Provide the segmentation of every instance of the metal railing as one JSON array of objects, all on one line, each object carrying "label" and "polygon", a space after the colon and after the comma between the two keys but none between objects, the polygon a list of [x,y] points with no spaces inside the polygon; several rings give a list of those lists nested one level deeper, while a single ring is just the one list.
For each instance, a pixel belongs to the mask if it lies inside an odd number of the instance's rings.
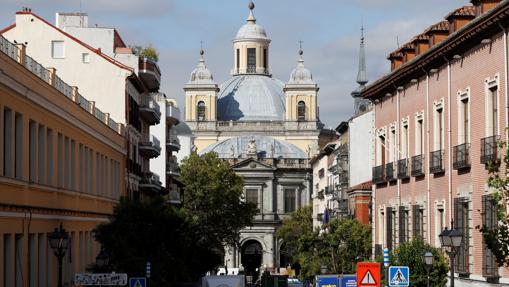
[{"label": "metal railing", "polygon": [[25,67],[34,74],[41,79],[48,83],[50,78],[50,72],[39,63],[29,56],[25,54]]},{"label": "metal railing", "polygon": [[408,171],[409,163],[408,165],[409,160],[407,159],[401,159],[399,160],[398,161],[398,166],[397,170],[398,178],[401,179],[406,179],[410,177],[409,174],[409,169]]},{"label": "metal railing", "polygon": [[17,61],[18,49],[15,44],[12,43],[2,36],[0,36],[0,51],[7,55],[11,58]]},{"label": "metal railing", "polygon": [[430,168],[430,173],[434,173],[433,174],[444,172],[443,159],[443,150],[439,150],[430,153],[430,165],[429,170]]},{"label": "metal railing", "polygon": [[380,165],[380,166],[373,167],[372,172],[372,180],[374,184],[377,184],[385,182],[385,167],[384,165]]},{"label": "metal railing", "polygon": [[481,141],[481,151],[480,162],[483,164],[487,164],[491,162],[496,162],[498,159],[498,142],[500,138],[499,136],[492,136],[490,137],[482,138]]},{"label": "metal railing", "polygon": [[67,98],[72,99],[72,87],[70,86],[66,83],[59,77],[56,74],[55,76],[54,83],[54,87],[60,92],[67,97]]},{"label": "metal railing", "polygon": [[392,181],[396,180],[394,168],[395,164],[391,162],[391,163],[386,164],[385,168],[386,170],[386,180],[388,181]]},{"label": "metal railing", "polygon": [[424,175],[424,155],[419,155],[412,157],[412,162],[411,175],[415,177],[421,176]]},{"label": "metal railing", "polygon": [[77,103],[84,109],[87,111],[90,111],[92,106],[91,103],[80,94],[78,93],[76,96]]},{"label": "metal railing", "polygon": [[142,107],[146,107],[156,111],[156,113],[160,115],[161,113],[160,109],[160,105],[157,102],[153,97],[152,95],[147,95],[149,96],[142,96],[141,105]]},{"label": "metal railing", "polygon": [[465,144],[458,145],[453,147],[453,167],[455,170],[459,170],[467,168],[469,168],[471,164],[470,163],[470,144],[468,143],[463,143]]}]

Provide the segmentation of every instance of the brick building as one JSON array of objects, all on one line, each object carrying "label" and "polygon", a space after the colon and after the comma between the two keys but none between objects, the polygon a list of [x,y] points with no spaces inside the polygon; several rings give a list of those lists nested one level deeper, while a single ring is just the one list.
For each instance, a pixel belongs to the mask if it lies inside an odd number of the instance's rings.
[{"label": "brick building", "polygon": [[462,7],[448,14],[444,20],[432,26],[390,55],[391,72],[364,89],[362,95],[374,103],[375,122],[374,135],[373,185],[374,245],[375,252],[380,252],[382,248],[394,249],[399,244],[419,236],[435,246],[440,247],[439,236],[441,230],[452,225],[463,232],[463,242],[455,261],[457,284],[461,286],[484,286],[492,283],[509,284],[509,271],[498,267],[490,250],[485,247],[482,235],[476,227],[493,224],[493,207],[490,200],[493,192],[487,185],[488,173],[487,164],[498,156],[496,140],[504,137],[504,131],[508,124],[508,56],[507,29],[509,25],[509,1],[476,0],[469,6]]}]

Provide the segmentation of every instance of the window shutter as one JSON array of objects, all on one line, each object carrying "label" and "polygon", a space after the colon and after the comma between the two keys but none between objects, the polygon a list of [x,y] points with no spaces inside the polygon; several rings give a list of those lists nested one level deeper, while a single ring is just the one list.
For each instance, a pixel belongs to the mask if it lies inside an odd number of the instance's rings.
[{"label": "window shutter", "polygon": [[405,207],[403,206],[399,206],[399,243],[402,243],[406,241],[406,217],[405,219],[406,214]]},{"label": "window shutter", "polygon": [[386,210],[386,234],[387,248],[390,250],[392,250],[393,245],[392,238],[392,229],[393,231],[392,222],[392,207],[387,207]]}]

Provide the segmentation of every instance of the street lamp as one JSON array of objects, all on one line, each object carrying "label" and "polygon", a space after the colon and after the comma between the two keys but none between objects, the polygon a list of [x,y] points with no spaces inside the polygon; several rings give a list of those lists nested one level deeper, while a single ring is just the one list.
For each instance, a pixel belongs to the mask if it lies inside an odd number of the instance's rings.
[{"label": "street lamp", "polygon": [[109,265],[110,255],[108,251],[107,251],[102,247],[100,252],[96,257],[96,263],[97,267],[101,270],[105,270],[108,266]]},{"label": "street lamp", "polygon": [[462,239],[462,233],[455,229],[448,230],[446,227],[439,235],[440,240],[443,247],[449,247],[450,250],[447,252],[450,258],[451,271],[450,272],[451,282],[450,287],[454,287],[454,260],[458,249],[461,245]]},{"label": "street lamp", "polygon": [[326,265],[321,265],[320,270],[321,274],[327,274],[328,270]]},{"label": "street lamp", "polygon": [[69,233],[62,228],[62,223],[60,223],[59,229],[55,228],[53,232],[48,235],[48,238],[50,246],[58,260],[58,287],[62,287],[62,262],[64,255],[65,257],[66,252],[69,247],[70,238]]},{"label": "street lamp", "polygon": [[434,262],[434,255],[430,252],[429,251],[422,254],[422,260],[424,264],[425,268],[427,272],[427,286],[429,287],[430,285],[430,271]]}]

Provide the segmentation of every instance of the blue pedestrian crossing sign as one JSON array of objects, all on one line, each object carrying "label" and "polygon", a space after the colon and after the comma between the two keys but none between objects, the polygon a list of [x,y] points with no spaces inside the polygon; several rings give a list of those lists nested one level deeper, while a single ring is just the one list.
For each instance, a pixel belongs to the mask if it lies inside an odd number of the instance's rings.
[{"label": "blue pedestrian crossing sign", "polygon": [[139,278],[130,278],[129,281],[129,287],[146,287],[146,279],[145,277],[141,277]]},{"label": "blue pedestrian crossing sign", "polygon": [[409,267],[405,266],[393,266],[389,267],[389,286],[409,286]]}]

